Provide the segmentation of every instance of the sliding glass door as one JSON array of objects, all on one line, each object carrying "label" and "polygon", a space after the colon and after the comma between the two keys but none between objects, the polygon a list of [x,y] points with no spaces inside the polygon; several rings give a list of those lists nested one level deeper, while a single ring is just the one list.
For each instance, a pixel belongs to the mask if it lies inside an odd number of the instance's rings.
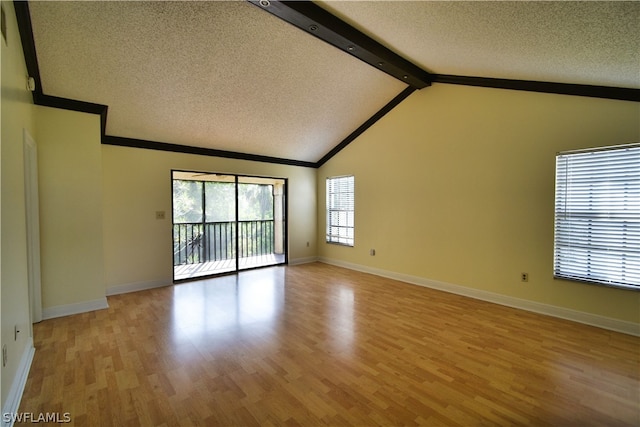
[{"label": "sliding glass door", "polygon": [[286,180],[282,179],[193,172],[172,171],[173,197],[173,229],[174,277],[176,281],[209,276],[252,268],[286,263],[286,200]]}]

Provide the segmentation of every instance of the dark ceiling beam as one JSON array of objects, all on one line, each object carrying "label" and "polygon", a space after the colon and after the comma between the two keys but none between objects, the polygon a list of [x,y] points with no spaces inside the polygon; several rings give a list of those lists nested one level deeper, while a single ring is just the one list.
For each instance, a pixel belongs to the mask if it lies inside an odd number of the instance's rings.
[{"label": "dark ceiling beam", "polygon": [[399,55],[317,5],[309,1],[248,0],[249,2],[318,38],[384,72],[416,89],[421,89],[430,85],[432,80],[432,75]]},{"label": "dark ceiling beam", "polygon": [[[557,94],[635,101],[640,101],[640,89],[550,82],[463,76],[430,73],[415,65],[312,2],[307,1],[247,0],[251,3],[320,39],[418,89],[428,86],[432,83],[441,83]],[[385,64],[381,68],[380,63]]]},{"label": "dark ceiling beam", "polygon": [[482,87],[557,94],[600,98],[633,101],[637,102],[640,101],[640,89],[602,86],[562,83],[521,80],[460,76],[454,75],[433,74],[433,83],[440,83]]},{"label": "dark ceiling beam", "polygon": [[304,161],[252,154],[213,149],[201,147],[190,146],[129,138],[105,135],[102,140],[102,144],[107,145],[147,149],[162,151],[219,157],[278,164],[312,168],[317,168],[316,163]]},{"label": "dark ceiling beam", "polygon": [[35,83],[35,89],[32,93],[34,103],[36,103],[36,97],[43,94],[42,87],[33,33],[32,23],[30,15],[28,2],[15,0],[14,5],[17,22],[27,70],[28,75],[34,79]]}]

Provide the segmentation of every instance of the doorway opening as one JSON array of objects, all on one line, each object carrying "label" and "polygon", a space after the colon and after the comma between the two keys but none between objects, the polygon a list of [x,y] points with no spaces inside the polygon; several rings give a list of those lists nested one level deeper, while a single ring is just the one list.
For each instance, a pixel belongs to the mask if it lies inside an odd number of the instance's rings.
[{"label": "doorway opening", "polygon": [[180,171],[172,171],[173,268],[175,282],[256,268],[287,263],[286,179],[278,178],[245,176],[226,174]]}]

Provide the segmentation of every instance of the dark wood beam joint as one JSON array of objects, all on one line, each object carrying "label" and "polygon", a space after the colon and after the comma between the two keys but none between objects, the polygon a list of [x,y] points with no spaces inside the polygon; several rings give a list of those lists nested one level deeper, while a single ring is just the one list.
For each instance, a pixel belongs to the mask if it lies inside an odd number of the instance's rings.
[{"label": "dark wood beam joint", "polygon": [[249,2],[318,38],[384,72],[416,89],[421,89],[430,85],[432,81],[431,74],[412,63],[345,22],[310,1],[249,0]]},{"label": "dark wood beam joint", "polygon": [[105,138],[108,108],[107,105],[93,103],[66,98],[53,96],[40,93],[41,94],[34,94],[34,104],[49,107],[100,115],[101,117],[101,138]]}]

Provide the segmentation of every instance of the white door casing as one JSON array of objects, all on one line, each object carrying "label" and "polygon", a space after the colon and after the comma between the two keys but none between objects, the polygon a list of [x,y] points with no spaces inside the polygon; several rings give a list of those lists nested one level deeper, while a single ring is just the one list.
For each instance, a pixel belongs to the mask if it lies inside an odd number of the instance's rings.
[{"label": "white door casing", "polygon": [[37,145],[26,129],[23,132],[23,141],[26,215],[27,241],[28,271],[28,285],[31,323],[36,323],[42,320],[41,285],[40,256],[39,202],[38,183],[38,172]]}]

